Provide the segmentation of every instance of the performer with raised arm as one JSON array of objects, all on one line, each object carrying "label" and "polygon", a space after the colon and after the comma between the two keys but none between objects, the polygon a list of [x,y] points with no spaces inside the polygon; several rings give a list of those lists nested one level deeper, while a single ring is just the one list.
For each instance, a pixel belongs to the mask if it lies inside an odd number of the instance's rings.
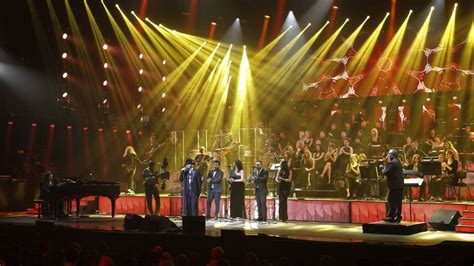
[{"label": "performer with raised arm", "polygon": [[134,178],[137,168],[138,164],[143,164],[147,163],[145,162],[140,159],[132,146],[127,146],[122,156],[122,167],[126,169],[127,172],[128,188],[127,192],[132,195],[135,194],[135,182]]},{"label": "performer with raised arm", "polygon": [[198,202],[201,191],[202,177],[198,171],[194,169],[195,162],[191,159],[187,159],[184,166],[181,170],[179,180],[182,184],[183,188],[183,216],[198,216]]},{"label": "performer with raised arm", "polygon": [[279,199],[279,218],[282,222],[286,222],[288,219],[288,198],[290,194],[292,179],[292,172],[290,168],[287,160],[282,160],[276,179],[276,181],[279,185],[278,191]]},{"label": "performer with raised arm", "polygon": [[213,163],[213,170],[209,171],[207,178],[207,183],[209,183],[209,187],[207,201],[207,209],[206,218],[209,219],[211,218],[211,210],[212,200],[215,204],[215,214],[214,218],[217,219],[219,216],[220,199],[222,192],[222,188],[221,183],[224,176],[223,172],[220,168],[220,161],[216,160]]},{"label": "performer with raised arm", "polygon": [[258,221],[266,222],[267,218],[267,209],[266,202],[268,191],[267,185],[269,172],[262,168],[262,160],[257,160],[255,164],[255,169],[252,174],[249,181],[255,184],[255,195],[257,204],[258,212]]},{"label": "performer with raised arm", "polygon": [[402,199],[404,183],[402,166],[398,158],[398,153],[396,149],[390,149],[387,156],[384,161],[384,165],[382,169],[382,173],[387,176],[388,198],[387,196],[388,205],[386,218],[382,219],[387,222],[392,222],[399,223],[403,217],[401,216],[402,210]]}]

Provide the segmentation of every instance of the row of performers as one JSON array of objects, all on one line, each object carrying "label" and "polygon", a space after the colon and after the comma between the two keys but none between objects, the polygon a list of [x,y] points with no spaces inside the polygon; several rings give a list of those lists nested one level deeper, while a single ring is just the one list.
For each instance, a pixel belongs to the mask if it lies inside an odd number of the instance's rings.
[{"label": "row of performers", "polygon": [[[181,182],[183,190],[183,197],[182,214],[185,216],[197,216],[199,208],[198,204],[204,182],[208,183],[207,211],[206,217],[211,219],[211,206],[213,202],[215,206],[214,219],[219,217],[220,200],[223,190],[222,182],[228,182],[230,185],[230,218],[245,218],[245,181],[247,180],[245,175],[242,162],[240,160],[236,160],[231,167],[229,174],[225,175],[218,160],[213,160],[213,169],[208,172],[205,180],[200,171],[196,168],[195,161],[191,159],[187,159],[184,167],[180,170],[179,181]],[[255,184],[255,196],[258,212],[258,216],[257,220],[263,222],[267,220],[267,199],[268,189],[267,184],[269,176],[269,172],[262,167],[262,161],[257,160],[252,172],[248,178],[248,182]],[[279,184],[278,188],[279,204],[279,217],[281,221],[288,221],[287,206],[287,201],[290,194],[292,179],[292,174],[287,161],[282,161],[275,180]],[[158,188],[156,186],[156,180],[159,175],[155,171],[155,163],[151,160],[143,173],[145,192],[147,202],[147,206],[150,213],[157,215],[160,208],[160,201]],[[153,211],[152,202],[152,196],[155,199],[156,209]]]}]

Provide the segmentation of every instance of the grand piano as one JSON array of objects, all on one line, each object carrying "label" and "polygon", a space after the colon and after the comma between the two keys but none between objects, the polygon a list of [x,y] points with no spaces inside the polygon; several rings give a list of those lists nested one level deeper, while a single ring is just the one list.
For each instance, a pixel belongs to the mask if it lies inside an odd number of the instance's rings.
[{"label": "grand piano", "polygon": [[103,196],[107,197],[111,200],[112,208],[112,218],[115,214],[115,203],[120,194],[120,183],[116,182],[111,182],[90,180],[82,178],[72,178],[68,179],[63,179],[54,186],[50,187],[50,191],[48,194],[48,198],[55,208],[55,214],[57,215],[58,202],[62,200],[69,202],[70,201],[75,200],[76,204],[76,216],[79,217],[80,202],[82,198],[90,196]]}]

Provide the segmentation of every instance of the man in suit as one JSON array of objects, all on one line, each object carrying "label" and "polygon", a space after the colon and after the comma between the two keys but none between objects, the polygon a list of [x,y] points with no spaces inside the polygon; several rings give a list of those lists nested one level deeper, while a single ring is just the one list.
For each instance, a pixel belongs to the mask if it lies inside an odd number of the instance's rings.
[{"label": "man in suit", "polygon": [[[160,207],[160,197],[158,189],[156,185],[157,183],[157,174],[155,171],[155,162],[151,160],[150,160],[148,164],[148,167],[144,169],[143,173],[145,194],[147,205],[147,207],[150,213],[150,215],[159,215]],[[154,197],[155,201],[155,210],[153,210],[152,203],[152,197]]]},{"label": "man in suit", "polygon": [[217,219],[219,216],[220,199],[222,192],[222,188],[221,184],[224,174],[220,167],[220,161],[216,160],[213,163],[214,170],[209,171],[207,178],[207,183],[209,183],[208,187],[207,210],[206,218],[209,219],[210,217],[212,200],[215,204],[215,218]]},{"label": "man in suit", "polygon": [[398,158],[398,153],[396,149],[391,149],[389,151],[382,170],[382,173],[387,176],[387,183],[388,193],[387,202],[388,200],[387,216],[383,220],[387,222],[394,222],[399,223],[403,217],[401,215],[402,211],[402,200],[404,183],[403,172],[402,166]]},{"label": "man in suit", "polygon": [[182,184],[183,188],[183,216],[198,216],[198,202],[201,191],[202,177],[200,173],[194,168],[195,162],[191,159],[187,159],[184,166],[181,170],[179,180]]},{"label": "man in suit", "polygon": [[269,172],[262,168],[262,161],[257,160],[255,165],[255,169],[252,175],[252,180],[255,184],[255,194],[257,203],[258,215],[258,221],[266,221],[267,217],[267,212],[266,199],[268,192],[267,184]]}]

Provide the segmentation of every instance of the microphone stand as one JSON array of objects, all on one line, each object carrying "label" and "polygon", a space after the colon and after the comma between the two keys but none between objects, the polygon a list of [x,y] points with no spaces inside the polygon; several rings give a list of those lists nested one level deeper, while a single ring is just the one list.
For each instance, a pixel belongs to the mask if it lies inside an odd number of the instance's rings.
[{"label": "microphone stand", "polygon": [[276,216],[276,188],[277,184],[276,183],[276,178],[277,180],[279,173],[279,169],[275,174],[273,180],[273,222],[271,223],[277,223]]},{"label": "microphone stand", "polygon": [[[224,214],[224,221],[229,221],[228,204],[228,200],[229,196],[228,191],[229,193],[229,185],[228,181],[224,180],[225,191]],[[230,166],[226,166],[228,167],[228,171],[230,172]]]}]

